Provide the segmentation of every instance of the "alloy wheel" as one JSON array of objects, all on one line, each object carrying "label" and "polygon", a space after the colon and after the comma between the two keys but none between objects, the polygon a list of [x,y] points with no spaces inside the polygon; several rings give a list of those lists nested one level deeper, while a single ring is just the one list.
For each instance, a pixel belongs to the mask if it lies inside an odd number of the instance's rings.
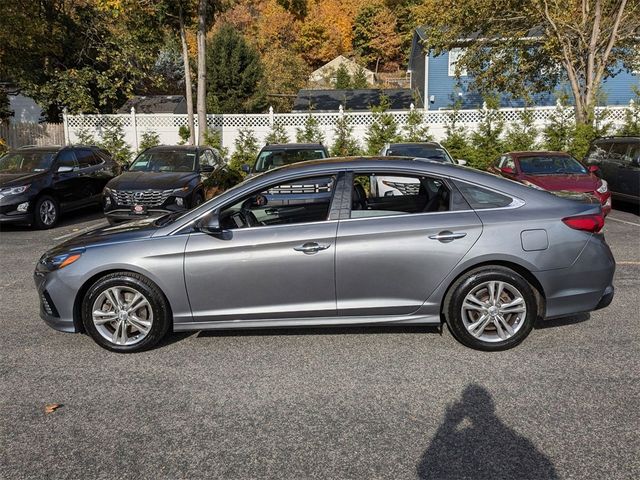
[{"label": "alloy wheel", "polygon": [[96,299],[92,308],[92,320],[99,334],[108,341],[116,345],[133,345],[143,340],[150,333],[153,322],[153,311],[147,298],[140,291],[125,285],[106,288]]},{"label": "alloy wheel", "polygon": [[463,323],[468,332],[477,339],[488,342],[502,342],[514,336],[524,324],[527,312],[525,299],[518,289],[504,281],[488,281],[482,283],[471,290],[466,296],[462,305],[461,312]]},{"label": "alloy wheel", "polygon": [[55,206],[54,202],[46,198],[40,205],[39,212],[40,218],[43,224],[49,226],[54,224],[56,220],[57,216],[56,206]]}]

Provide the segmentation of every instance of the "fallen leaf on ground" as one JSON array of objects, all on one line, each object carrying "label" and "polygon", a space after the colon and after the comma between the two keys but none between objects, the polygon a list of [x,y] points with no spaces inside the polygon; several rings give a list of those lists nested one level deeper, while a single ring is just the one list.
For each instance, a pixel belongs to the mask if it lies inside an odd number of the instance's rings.
[{"label": "fallen leaf on ground", "polygon": [[54,403],[50,403],[52,404],[46,404],[44,408],[46,414],[48,414],[52,413],[59,408],[62,407],[62,404]]}]

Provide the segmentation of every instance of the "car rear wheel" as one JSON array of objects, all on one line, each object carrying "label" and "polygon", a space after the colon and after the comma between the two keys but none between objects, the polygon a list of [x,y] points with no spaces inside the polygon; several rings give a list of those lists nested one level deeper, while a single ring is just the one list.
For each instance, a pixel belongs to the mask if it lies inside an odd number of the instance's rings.
[{"label": "car rear wheel", "polygon": [[164,296],[158,287],[143,275],[127,272],[117,272],[103,277],[91,286],[84,297],[82,307],[84,327],[97,344],[109,350],[125,353],[141,351],[152,347],[160,341],[168,331],[171,318],[170,309]]},{"label": "car rear wheel", "polygon": [[58,222],[60,211],[59,204],[54,197],[47,195],[43,195],[35,202],[33,215],[34,217],[34,225],[39,229],[46,229],[53,228]]},{"label": "car rear wheel", "polygon": [[488,266],[468,272],[455,282],[446,301],[445,310],[448,326],[454,337],[463,344],[475,349],[490,351],[506,350],[515,346],[522,342],[532,330],[538,312],[536,297],[530,284],[519,274],[508,268],[496,266]]}]

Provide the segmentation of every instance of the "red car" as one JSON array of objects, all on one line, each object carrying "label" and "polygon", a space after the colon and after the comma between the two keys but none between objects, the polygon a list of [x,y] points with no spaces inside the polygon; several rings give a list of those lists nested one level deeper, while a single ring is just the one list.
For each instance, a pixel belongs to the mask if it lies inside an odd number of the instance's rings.
[{"label": "red car", "polygon": [[533,187],[553,192],[574,192],[591,195],[600,201],[604,216],[611,212],[611,196],[607,182],[595,174],[600,170],[597,166],[591,166],[587,168],[570,155],[563,152],[552,152],[544,151],[538,152],[510,152],[503,155],[488,169],[491,172]]}]

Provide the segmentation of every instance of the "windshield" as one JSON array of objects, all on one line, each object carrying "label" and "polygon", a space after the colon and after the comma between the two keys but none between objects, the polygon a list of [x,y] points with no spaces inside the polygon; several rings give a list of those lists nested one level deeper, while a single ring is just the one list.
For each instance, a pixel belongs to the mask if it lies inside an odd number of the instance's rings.
[{"label": "windshield", "polygon": [[325,151],[322,149],[283,149],[279,150],[265,150],[261,152],[257,160],[254,168],[254,172],[263,172],[273,168],[309,160],[326,158]]},{"label": "windshield", "polygon": [[23,152],[15,152],[9,153],[0,158],[0,172],[5,173],[33,173],[45,171],[49,169],[55,156],[55,152],[34,152],[25,151]]},{"label": "windshield", "polygon": [[188,172],[195,171],[196,167],[196,155],[195,151],[168,151],[148,151],[141,153],[130,166],[129,171],[150,172]]},{"label": "windshield", "polygon": [[565,174],[586,174],[587,170],[579,162],[573,158],[568,156],[528,156],[519,158],[520,167],[523,173],[528,174],[542,175]]},{"label": "windshield", "polygon": [[431,146],[419,145],[399,145],[390,147],[387,151],[387,156],[401,156],[425,158],[427,159],[449,163],[454,163],[450,156],[444,149]]}]

